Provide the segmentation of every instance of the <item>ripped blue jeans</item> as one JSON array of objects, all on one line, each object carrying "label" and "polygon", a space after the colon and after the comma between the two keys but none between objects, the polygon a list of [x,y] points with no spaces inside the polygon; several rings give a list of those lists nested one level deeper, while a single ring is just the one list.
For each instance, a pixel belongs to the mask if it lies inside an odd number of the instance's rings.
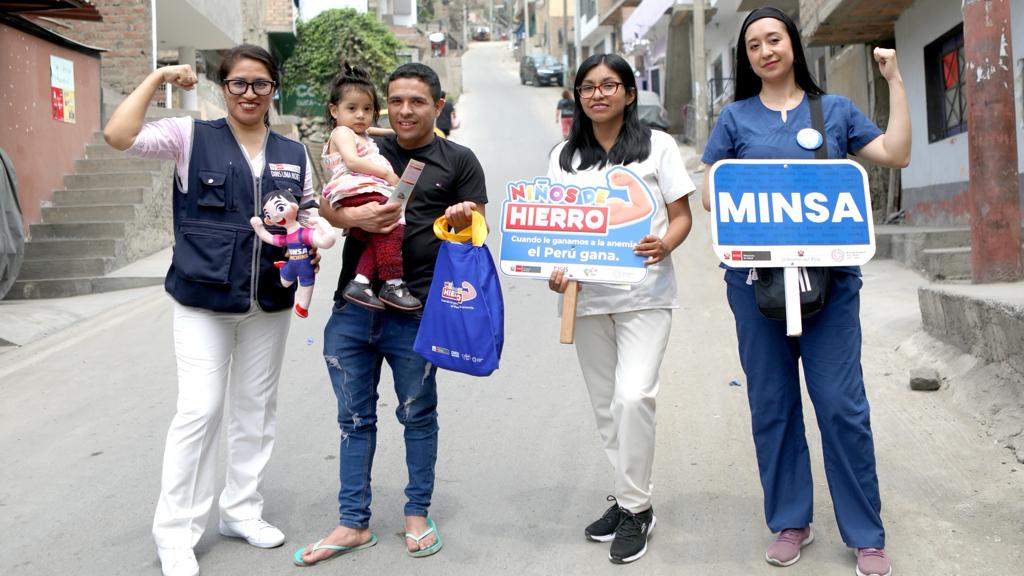
[{"label": "ripped blue jeans", "polygon": [[397,399],[396,415],[404,430],[408,481],[405,491],[407,502],[404,509],[405,516],[426,516],[433,492],[438,441],[436,368],[412,350],[420,321],[418,316],[387,311],[371,311],[343,300],[336,304],[324,332],[324,356],[338,405],[338,422],[340,427],[339,490],[339,525],[361,530],[369,526],[371,497],[371,470],[376,447],[378,388],[383,360],[391,367]]}]

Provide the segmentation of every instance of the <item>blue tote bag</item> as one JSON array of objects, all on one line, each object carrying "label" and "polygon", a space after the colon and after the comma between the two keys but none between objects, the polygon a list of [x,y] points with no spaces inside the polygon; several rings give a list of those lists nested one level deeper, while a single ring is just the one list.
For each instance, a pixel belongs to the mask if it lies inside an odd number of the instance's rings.
[{"label": "blue tote bag", "polygon": [[472,225],[457,232],[449,232],[444,216],[435,220],[434,233],[442,241],[418,333],[413,347],[415,351],[437,367],[476,376],[487,376],[497,369],[503,346],[503,299],[497,272],[489,250],[483,245],[487,230],[483,216],[474,211]]}]

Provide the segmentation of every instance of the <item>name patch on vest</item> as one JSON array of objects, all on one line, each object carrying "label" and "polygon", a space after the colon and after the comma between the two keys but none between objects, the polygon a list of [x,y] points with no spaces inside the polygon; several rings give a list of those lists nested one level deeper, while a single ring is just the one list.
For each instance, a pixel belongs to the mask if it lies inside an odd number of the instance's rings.
[{"label": "name patch on vest", "polygon": [[269,163],[269,167],[272,177],[279,178],[285,178],[297,181],[300,179],[300,167],[297,165],[281,163]]}]

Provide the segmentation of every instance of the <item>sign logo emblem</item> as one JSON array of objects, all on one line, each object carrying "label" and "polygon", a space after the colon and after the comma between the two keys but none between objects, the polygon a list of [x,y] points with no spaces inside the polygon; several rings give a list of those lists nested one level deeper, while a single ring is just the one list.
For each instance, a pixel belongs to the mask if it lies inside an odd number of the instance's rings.
[{"label": "sign logo emblem", "polygon": [[441,296],[442,299],[457,304],[462,304],[471,301],[477,297],[477,291],[469,281],[463,281],[460,287],[456,287],[452,281],[446,281],[442,287]]}]

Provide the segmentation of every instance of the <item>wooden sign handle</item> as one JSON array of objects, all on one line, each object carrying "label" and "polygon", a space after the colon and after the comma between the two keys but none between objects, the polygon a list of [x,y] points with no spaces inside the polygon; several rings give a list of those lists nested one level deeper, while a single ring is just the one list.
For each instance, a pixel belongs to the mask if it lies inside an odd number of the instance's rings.
[{"label": "wooden sign handle", "polygon": [[560,343],[567,344],[572,344],[574,341],[574,335],[577,303],[578,281],[574,280],[570,280],[564,295],[561,318]]}]

